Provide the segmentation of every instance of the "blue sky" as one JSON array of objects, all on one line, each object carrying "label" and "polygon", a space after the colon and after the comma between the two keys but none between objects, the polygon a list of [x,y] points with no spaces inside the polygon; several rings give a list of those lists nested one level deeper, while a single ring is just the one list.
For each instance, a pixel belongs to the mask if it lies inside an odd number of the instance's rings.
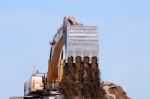
[{"label": "blue sky", "polygon": [[100,43],[100,64],[101,74],[102,80],[106,81],[110,81],[120,85],[124,88],[128,95],[133,99],[150,99],[149,88],[150,80],[149,74],[150,66],[150,12],[150,0],[73,0],[50,0],[0,0],[0,68],[0,79],[1,99],[7,99],[11,96],[18,96],[23,95],[23,89],[24,81],[29,78],[32,72],[32,68],[34,64],[41,72],[47,72],[47,64],[49,53],[49,40],[51,40],[56,30],[62,23],[63,17],[68,15],[76,17],[76,19],[82,23],[89,25],[97,25],[98,27]]}]

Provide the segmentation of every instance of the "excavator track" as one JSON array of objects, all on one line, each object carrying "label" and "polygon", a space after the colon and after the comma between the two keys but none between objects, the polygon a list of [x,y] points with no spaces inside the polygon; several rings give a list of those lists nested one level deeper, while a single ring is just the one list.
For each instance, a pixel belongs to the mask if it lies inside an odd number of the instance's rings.
[{"label": "excavator track", "polygon": [[[98,67],[97,58],[98,57],[93,57],[90,59],[89,57],[84,57],[83,59],[79,56],[78,56],[74,58],[72,57],[68,57],[68,63],[65,64],[64,69],[64,73],[62,82],[60,84],[59,89],[60,93],[64,95],[64,99],[105,99],[104,96],[105,92],[104,91],[100,86],[100,79],[99,75],[100,75]],[[75,60],[75,61],[73,64],[73,60]],[[90,62],[91,59],[91,63]]]}]

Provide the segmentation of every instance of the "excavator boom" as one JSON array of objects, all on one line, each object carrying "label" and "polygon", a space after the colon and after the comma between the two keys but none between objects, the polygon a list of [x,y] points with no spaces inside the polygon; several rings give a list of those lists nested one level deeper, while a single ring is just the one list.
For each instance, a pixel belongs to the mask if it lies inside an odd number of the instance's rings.
[{"label": "excavator boom", "polygon": [[48,83],[47,84],[49,85],[53,82],[51,81],[56,81],[56,80],[58,77],[58,68],[60,61],[59,63],[61,52],[62,52],[62,48],[64,44],[64,36],[62,36],[59,41],[59,42],[54,45],[51,46],[55,48],[51,48],[53,49],[53,54],[51,58],[49,59],[48,64],[48,72],[47,79]]}]

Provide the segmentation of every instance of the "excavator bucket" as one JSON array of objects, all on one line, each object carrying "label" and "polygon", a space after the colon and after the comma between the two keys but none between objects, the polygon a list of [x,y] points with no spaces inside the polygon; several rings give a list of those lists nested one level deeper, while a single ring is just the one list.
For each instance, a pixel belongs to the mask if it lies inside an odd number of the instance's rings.
[{"label": "excavator bucket", "polygon": [[71,56],[74,57],[75,57],[79,56],[83,58],[83,57],[87,56],[91,58],[91,57],[96,56],[98,59],[99,53],[99,46],[98,35],[97,28],[96,26],[92,26],[76,25],[68,25],[66,26],[65,41],[66,55],[66,59]]}]

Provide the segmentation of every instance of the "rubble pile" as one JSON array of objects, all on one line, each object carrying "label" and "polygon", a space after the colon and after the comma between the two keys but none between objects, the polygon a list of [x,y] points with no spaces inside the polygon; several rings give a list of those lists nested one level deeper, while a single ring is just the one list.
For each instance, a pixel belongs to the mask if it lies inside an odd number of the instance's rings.
[{"label": "rubble pile", "polygon": [[130,99],[127,95],[126,93],[121,86],[115,84],[110,82],[103,82],[102,81],[101,86],[105,91],[105,95],[106,99]]}]

